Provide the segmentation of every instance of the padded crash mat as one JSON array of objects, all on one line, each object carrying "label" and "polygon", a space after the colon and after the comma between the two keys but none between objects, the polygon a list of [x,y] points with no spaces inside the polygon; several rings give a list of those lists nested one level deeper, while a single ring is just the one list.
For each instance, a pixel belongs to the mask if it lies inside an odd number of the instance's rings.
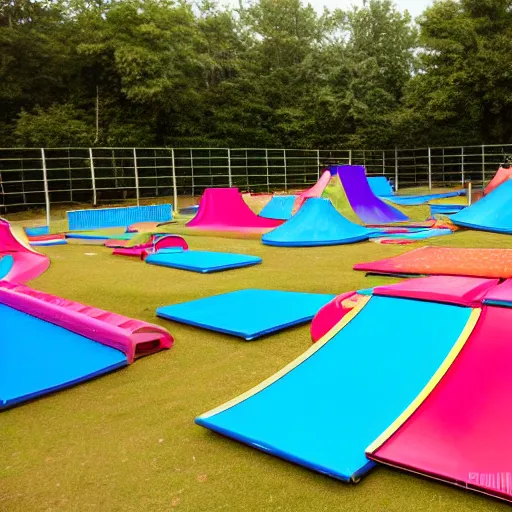
[{"label": "padded crash mat", "polygon": [[302,293],[272,290],[246,289],[180,304],[162,307],[157,309],[157,316],[184,323],[244,338],[250,340],[296,325],[308,322],[314,317],[318,310],[335,297],[335,295]]},{"label": "padded crash mat", "polygon": [[146,263],[202,273],[208,273],[221,271],[256,265],[263,261],[260,257],[241,254],[204,251],[181,250],[177,248],[175,249],[163,249],[154,254],[150,255],[145,259]]},{"label": "padded crash mat", "polygon": [[494,278],[512,278],[512,249],[478,249],[431,247],[422,247],[395,257],[372,262],[355,264],[354,269],[373,273],[389,275],[410,275],[414,274],[423,275],[452,275]]}]

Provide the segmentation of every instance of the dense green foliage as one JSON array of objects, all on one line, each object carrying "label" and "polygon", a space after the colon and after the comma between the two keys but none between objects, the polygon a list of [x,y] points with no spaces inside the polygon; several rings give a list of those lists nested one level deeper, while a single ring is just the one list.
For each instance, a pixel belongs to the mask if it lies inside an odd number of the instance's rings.
[{"label": "dense green foliage", "polygon": [[399,12],[389,0],[370,0],[364,8],[318,12],[297,0],[241,0],[238,9],[225,9],[207,0],[198,5],[188,1],[156,0],[8,0],[0,4],[0,134],[2,146],[130,146],[169,145],[178,146],[360,148],[511,142],[512,125],[507,122],[512,110],[509,57],[512,46],[512,0],[444,0],[427,9],[415,25],[408,14]]}]

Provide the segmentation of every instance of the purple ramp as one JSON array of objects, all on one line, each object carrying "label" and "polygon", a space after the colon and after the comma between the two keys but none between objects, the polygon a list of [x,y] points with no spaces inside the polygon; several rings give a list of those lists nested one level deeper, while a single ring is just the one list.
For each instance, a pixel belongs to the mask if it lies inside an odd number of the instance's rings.
[{"label": "purple ramp", "polygon": [[350,205],[360,219],[367,224],[385,224],[395,222],[400,222],[409,220],[407,216],[395,208],[389,205],[380,199],[372,192],[363,166],[348,166],[336,166],[331,168],[331,174],[338,174],[340,180],[343,186]]}]

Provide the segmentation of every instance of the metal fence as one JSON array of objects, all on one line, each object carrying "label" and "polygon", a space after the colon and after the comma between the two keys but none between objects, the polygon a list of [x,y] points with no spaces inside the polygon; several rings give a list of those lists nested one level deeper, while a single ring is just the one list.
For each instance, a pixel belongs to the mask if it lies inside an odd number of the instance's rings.
[{"label": "metal fence", "polygon": [[143,199],[172,198],[174,209],[178,207],[179,196],[198,196],[208,187],[238,187],[242,190],[254,192],[291,191],[309,186],[315,182],[324,168],[334,164],[365,165],[369,176],[384,175],[393,182],[396,189],[419,186],[453,186],[471,181],[477,186],[491,179],[504,155],[512,152],[512,145],[488,145],[459,147],[381,150],[334,150],[195,148],[67,148],[45,149],[10,148],[0,149],[0,213],[6,213],[41,206],[46,207],[48,218],[51,204],[74,203],[89,203],[93,205],[122,202],[137,204]]}]

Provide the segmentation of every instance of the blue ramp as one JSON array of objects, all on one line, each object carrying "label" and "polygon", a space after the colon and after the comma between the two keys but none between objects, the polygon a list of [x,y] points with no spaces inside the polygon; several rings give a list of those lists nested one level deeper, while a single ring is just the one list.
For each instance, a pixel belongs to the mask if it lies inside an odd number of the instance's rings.
[{"label": "blue ramp", "polygon": [[1,328],[0,345],[0,409],[79,383],[127,365],[126,356],[121,352],[69,331],[4,305],[0,303],[0,324]]},{"label": "blue ramp", "polygon": [[382,197],[393,196],[394,194],[393,188],[387,178],[383,176],[379,176],[377,177],[368,177],[368,182],[373,193],[377,196]]},{"label": "blue ramp", "polygon": [[450,215],[455,214],[461,211],[467,207],[467,205],[452,204],[446,205],[448,204],[429,204],[431,216],[440,215]]},{"label": "blue ramp", "polygon": [[260,213],[259,216],[272,219],[284,220],[288,220],[292,217],[292,213],[295,202],[297,196],[291,195],[276,195],[272,197],[269,203],[267,203]]},{"label": "blue ramp", "polygon": [[499,186],[490,193],[475,203],[450,217],[451,221],[457,225],[474,229],[479,230],[501,233],[512,234],[512,210],[511,206],[512,190],[512,180],[508,180]]},{"label": "blue ramp", "polygon": [[336,296],[335,295],[302,293],[270,290],[246,289],[175,305],[158,308],[156,312],[157,316],[183,323],[240,337],[249,340],[310,321],[321,308]]},{"label": "blue ramp", "polygon": [[354,223],[345,218],[335,209],[330,200],[322,198],[312,198],[307,200],[298,212],[288,221],[262,237],[262,242],[267,245],[295,247],[322,246],[352,243],[368,239],[373,230],[367,228]]},{"label": "blue ramp", "polygon": [[242,254],[214,252],[206,251],[179,250],[177,251],[173,249],[169,250],[165,249],[147,257],[145,261],[150,264],[203,273],[209,273],[239,268],[251,266],[262,263],[262,259],[259,257]]},{"label": "blue ramp", "polygon": [[[471,309],[443,304],[385,297],[371,297],[368,302],[345,327],[313,345],[308,351],[275,375],[250,391],[216,409],[197,418],[195,423],[264,451],[342,480],[355,480],[374,466],[365,456],[365,450],[411,403],[428,382],[450,351],[469,320]],[[392,318],[400,319],[389,327]]]}]

